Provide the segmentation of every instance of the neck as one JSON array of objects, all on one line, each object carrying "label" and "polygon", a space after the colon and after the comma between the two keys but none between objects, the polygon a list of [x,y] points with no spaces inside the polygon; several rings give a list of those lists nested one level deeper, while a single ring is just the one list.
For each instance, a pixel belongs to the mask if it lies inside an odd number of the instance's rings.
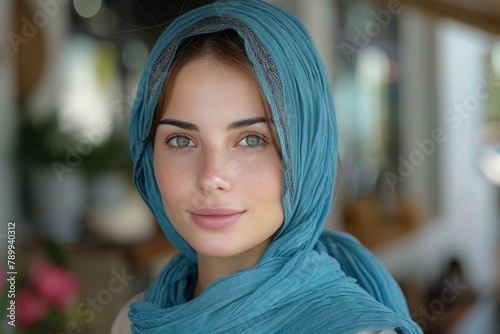
[{"label": "neck", "polygon": [[270,242],[270,241],[261,244],[243,253],[234,256],[226,257],[211,257],[198,253],[197,257],[198,263],[198,276],[193,297],[194,298],[200,295],[207,286],[218,279],[242,270],[255,267],[257,264],[264,251]]}]

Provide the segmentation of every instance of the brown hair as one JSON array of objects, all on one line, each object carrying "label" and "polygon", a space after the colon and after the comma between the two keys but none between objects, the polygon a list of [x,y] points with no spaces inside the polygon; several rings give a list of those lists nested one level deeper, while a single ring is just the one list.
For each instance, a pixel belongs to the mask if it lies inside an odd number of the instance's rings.
[{"label": "brown hair", "polygon": [[163,114],[164,110],[170,99],[173,88],[173,83],[180,69],[189,62],[196,59],[207,58],[241,71],[254,81],[258,88],[259,94],[263,105],[266,122],[272,137],[272,143],[277,153],[281,156],[281,150],[274,126],[272,118],[271,110],[252,65],[246,53],[243,41],[235,30],[229,29],[213,33],[190,36],[180,45],[171,65],[163,86],[162,91],[156,106],[151,129],[145,141],[153,140],[159,123]]}]

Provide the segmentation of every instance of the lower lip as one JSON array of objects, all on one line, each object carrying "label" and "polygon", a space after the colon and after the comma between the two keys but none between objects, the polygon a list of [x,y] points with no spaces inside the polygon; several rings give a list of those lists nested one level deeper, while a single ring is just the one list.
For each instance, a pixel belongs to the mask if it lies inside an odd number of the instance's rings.
[{"label": "lower lip", "polygon": [[236,223],[237,220],[242,216],[243,212],[229,215],[203,215],[195,214],[191,213],[191,217],[194,222],[198,225],[205,228],[212,229],[221,229],[229,227]]}]

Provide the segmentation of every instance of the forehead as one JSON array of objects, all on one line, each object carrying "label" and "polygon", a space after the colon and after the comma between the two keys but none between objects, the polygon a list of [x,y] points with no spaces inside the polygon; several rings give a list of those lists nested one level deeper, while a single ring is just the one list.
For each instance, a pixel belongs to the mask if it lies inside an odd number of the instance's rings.
[{"label": "forehead", "polygon": [[172,116],[205,116],[218,114],[227,117],[246,115],[255,116],[265,116],[263,103],[260,92],[260,88],[254,79],[245,72],[209,58],[203,58],[190,61],[180,68],[172,80],[169,95],[163,113]]}]

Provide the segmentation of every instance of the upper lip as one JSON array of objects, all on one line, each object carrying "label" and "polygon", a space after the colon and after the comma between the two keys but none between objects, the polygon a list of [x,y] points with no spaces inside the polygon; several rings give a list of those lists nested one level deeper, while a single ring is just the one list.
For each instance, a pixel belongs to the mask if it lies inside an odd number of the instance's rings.
[{"label": "upper lip", "polygon": [[210,216],[215,216],[230,215],[242,213],[245,210],[240,210],[224,208],[202,208],[190,212],[193,213],[191,214]]}]

